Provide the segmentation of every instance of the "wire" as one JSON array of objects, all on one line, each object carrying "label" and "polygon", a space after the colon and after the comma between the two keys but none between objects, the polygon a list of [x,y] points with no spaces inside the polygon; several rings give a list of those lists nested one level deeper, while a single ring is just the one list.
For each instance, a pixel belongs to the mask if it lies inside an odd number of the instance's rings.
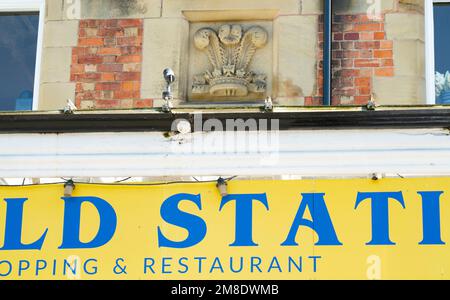
[{"label": "wire", "polygon": [[115,183],[119,183],[124,182],[132,178],[133,177],[128,177],[126,178],[121,180],[115,181]]},{"label": "wire", "polygon": [[[101,183],[79,182],[74,182],[74,184],[90,185],[109,186],[160,186],[178,184],[189,184],[210,183],[216,183],[218,180],[212,180],[202,181],[195,179],[197,181],[173,181],[169,182],[147,183],[119,183],[128,180],[133,177],[130,177],[123,180],[117,182],[109,183]],[[31,186],[39,186],[54,185],[65,184],[68,180],[61,178],[65,182],[42,183],[17,185],[4,185],[0,184],[0,187],[8,187]],[[228,182],[238,177],[237,175],[230,177],[223,179]]]}]

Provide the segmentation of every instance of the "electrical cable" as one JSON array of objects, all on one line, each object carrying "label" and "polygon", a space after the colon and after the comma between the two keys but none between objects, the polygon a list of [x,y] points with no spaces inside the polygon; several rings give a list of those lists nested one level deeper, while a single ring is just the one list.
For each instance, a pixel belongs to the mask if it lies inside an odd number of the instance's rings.
[{"label": "electrical cable", "polygon": [[[78,182],[74,181],[74,184],[88,185],[109,186],[160,186],[178,184],[188,184],[209,183],[217,183],[217,180],[200,181],[196,179],[198,181],[173,181],[169,182],[147,183],[120,183],[127,180],[133,177],[129,177],[121,181],[110,183],[94,183]],[[62,182],[38,183],[34,184],[34,183],[22,185],[6,185],[0,184],[0,187],[9,187],[32,186],[38,186],[55,185],[64,184],[68,182],[68,180]],[[238,177],[236,174],[235,176],[224,178],[226,182],[230,181]]]}]

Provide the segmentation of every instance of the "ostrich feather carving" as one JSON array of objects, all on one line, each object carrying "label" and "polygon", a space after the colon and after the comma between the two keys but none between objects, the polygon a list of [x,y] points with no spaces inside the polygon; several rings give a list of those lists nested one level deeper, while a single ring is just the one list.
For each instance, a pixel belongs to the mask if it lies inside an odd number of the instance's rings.
[{"label": "ostrich feather carving", "polygon": [[241,25],[235,25],[226,24],[221,26],[217,32],[210,28],[203,28],[197,31],[194,36],[194,44],[197,49],[206,52],[209,61],[212,66],[213,70],[208,70],[202,75],[198,75],[194,77],[193,94],[207,94],[215,96],[223,96],[227,97],[242,96],[247,96],[250,92],[255,93],[264,93],[266,88],[265,75],[261,74],[255,74],[248,69],[257,49],[264,47],[268,41],[268,34],[262,27],[258,26],[250,27],[245,33]]}]

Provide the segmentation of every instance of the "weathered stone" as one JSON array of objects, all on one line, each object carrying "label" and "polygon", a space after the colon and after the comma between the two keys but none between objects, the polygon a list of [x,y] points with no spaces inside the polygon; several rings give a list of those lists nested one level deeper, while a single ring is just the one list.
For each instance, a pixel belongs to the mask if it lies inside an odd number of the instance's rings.
[{"label": "weathered stone", "polygon": [[387,39],[399,39],[403,40],[408,39],[418,39],[424,42],[424,16],[420,14],[393,13],[392,13],[386,15],[386,20],[385,27],[387,35]]},{"label": "weathered stone", "polygon": [[380,13],[391,10],[395,8],[395,0],[377,0],[372,2],[359,0],[342,0],[338,1],[333,2],[334,11],[338,13],[352,14],[357,13],[362,13],[375,14]]},{"label": "weathered stone", "polygon": [[46,3],[46,20],[60,20],[64,19],[63,10],[63,1],[61,0],[47,0]]},{"label": "weathered stone", "polygon": [[40,93],[38,109],[41,110],[56,110],[63,109],[67,102],[67,99],[74,101],[75,93],[75,83],[61,83],[47,83],[41,84],[40,89]]},{"label": "weathered stone", "polygon": [[290,16],[288,17],[279,17],[275,23],[275,32],[278,38],[278,50],[276,56],[278,61],[276,82],[277,90],[277,98],[280,102],[284,98],[297,98],[312,95],[316,81],[316,65],[318,20],[317,16]]},{"label": "weathered stone", "polygon": [[45,83],[48,82],[70,82],[70,70],[72,54],[72,48],[64,48],[60,47],[56,48],[52,47],[53,48],[44,48],[43,52],[43,56],[41,70],[41,82]]},{"label": "weathered stone", "polygon": [[377,103],[381,105],[403,105],[424,104],[426,103],[425,88],[425,79],[414,76],[398,76],[394,77],[374,77],[373,82],[373,91]]},{"label": "weathered stone", "polygon": [[394,48],[395,70],[396,75],[405,75],[423,77],[425,74],[425,67],[424,46],[424,42],[417,40],[394,40]]},{"label": "weathered stone", "polygon": [[[133,18],[157,18],[161,16],[161,0],[80,0],[81,2],[79,14],[73,13],[66,14],[66,18],[87,19]],[[65,11],[69,11],[74,4],[65,3],[64,7]]]},{"label": "weathered stone", "polygon": [[44,47],[73,47],[77,45],[78,39],[78,31],[79,21],[73,20],[69,21],[47,21],[44,32]]},{"label": "weathered stone", "polygon": [[144,23],[144,37],[142,83],[141,94],[142,98],[158,99],[162,97],[162,92],[165,86],[165,82],[163,76],[163,70],[166,68],[172,68],[177,76],[176,81],[173,85],[173,93],[175,98],[185,99],[187,76],[189,24],[186,20],[180,19],[146,19]]},{"label": "weathered stone", "polygon": [[181,17],[183,11],[193,11],[197,10],[202,11],[223,11],[223,20],[228,20],[226,12],[244,10],[255,10],[255,11],[267,9],[277,9],[281,15],[285,15],[300,14],[300,1],[296,0],[279,0],[275,1],[271,0],[230,0],[226,1],[196,0],[164,0],[164,3],[162,13],[163,17]]}]

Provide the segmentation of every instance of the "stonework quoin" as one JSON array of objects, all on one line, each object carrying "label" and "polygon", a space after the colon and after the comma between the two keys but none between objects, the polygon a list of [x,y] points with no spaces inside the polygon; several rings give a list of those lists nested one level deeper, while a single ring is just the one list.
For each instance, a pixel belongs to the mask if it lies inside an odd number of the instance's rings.
[{"label": "stonework quoin", "polygon": [[257,74],[250,70],[249,66],[254,55],[257,50],[266,46],[268,39],[268,34],[266,30],[259,26],[254,26],[245,31],[241,25],[233,24],[225,24],[220,27],[217,32],[211,28],[202,28],[195,33],[193,42],[197,49],[206,53],[210,64],[210,69],[199,75],[194,76],[192,94],[215,97],[245,97],[251,94],[265,94],[267,85],[265,74]]}]

